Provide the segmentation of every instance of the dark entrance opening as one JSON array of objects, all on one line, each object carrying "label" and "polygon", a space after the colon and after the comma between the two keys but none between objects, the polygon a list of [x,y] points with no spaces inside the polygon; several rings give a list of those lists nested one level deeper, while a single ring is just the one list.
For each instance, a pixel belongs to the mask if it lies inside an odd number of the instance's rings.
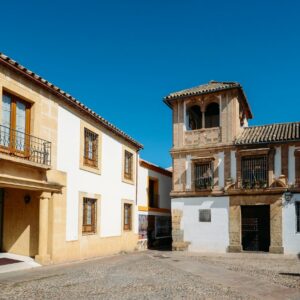
[{"label": "dark entrance opening", "polygon": [[243,250],[248,251],[263,251],[268,252],[270,244],[270,205],[254,205],[252,206],[241,206],[242,218],[242,244]]}]

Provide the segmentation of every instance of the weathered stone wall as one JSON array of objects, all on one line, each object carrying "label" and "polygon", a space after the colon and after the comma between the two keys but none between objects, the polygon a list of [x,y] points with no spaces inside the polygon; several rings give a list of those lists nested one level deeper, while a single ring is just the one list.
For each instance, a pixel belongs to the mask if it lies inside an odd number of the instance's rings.
[{"label": "weathered stone wall", "polygon": [[183,215],[183,211],[179,209],[172,209],[172,236],[173,240],[172,245],[172,249],[175,251],[182,251],[187,249],[189,244],[189,243],[184,241],[184,232],[185,231],[181,230],[181,220]]}]

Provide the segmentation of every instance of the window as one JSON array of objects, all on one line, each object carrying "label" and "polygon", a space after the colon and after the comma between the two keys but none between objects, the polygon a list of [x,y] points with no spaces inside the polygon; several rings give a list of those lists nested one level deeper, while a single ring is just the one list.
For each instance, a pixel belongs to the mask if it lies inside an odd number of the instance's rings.
[{"label": "window", "polygon": [[133,180],[133,154],[130,152],[126,150],[125,149],[124,166],[124,175],[125,179],[132,180]]},{"label": "window", "polygon": [[300,233],[300,202],[295,202],[296,212],[296,232],[299,233]]},{"label": "window", "polygon": [[208,105],[205,112],[205,128],[219,127],[220,125],[220,118],[219,105],[216,103],[212,103]]},{"label": "window", "polygon": [[243,188],[260,188],[267,187],[268,177],[268,173],[267,156],[261,156],[257,157],[243,157],[242,160],[241,168],[242,176],[242,184]]},{"label": "window", "polygon": [[132,205],[128,203],[125,203],[124,206],[124,220],[123,229],[126,230],[131,230],[132,226]]},{"label": "window", "polygon": [[199,106],[195,105],[193,106],[192,106],[187,110],[188,124],[188,129],[191,130],[201,129],[202,127],[202,113]]},{"label": "window", "polygon": [[213,162],[210,162],[206,163],[196,163],[195,166],[195,188],[198,189],[208,189],[213,187]]},{"label": "window", "polygon": [[95,199],[87,198],[83,198],[83,223],[82,232],[85,233],[96,233],[96,204],[97,200]]},{"label": "window", "polygon": [[2,101],[2,119],[0,141],[0,145],[7,148],[10,148],[11,151],[24,152],[27,148],[28,143],[29,145],[29,139],[25,136],[30,133],[30,104],[25,102],[17,97],[5,92],[4,91]]},{"label": "window", "polygon": [[149,178],[148,183],[148,197],[149,201],[148,205],[151,207],[156,208],[158,208],[159,204],[158,186],[158,179],[154,178]]},{"label": "window", "polygon": [[211,210],[209,209],[200,209],[199,212],[199,222],[211,222]]},{"label": "window", "polygon": [[90,166],[94,167],[98,167],[98,135],[95,133],[85,128],[84,131],[84,164]]}]

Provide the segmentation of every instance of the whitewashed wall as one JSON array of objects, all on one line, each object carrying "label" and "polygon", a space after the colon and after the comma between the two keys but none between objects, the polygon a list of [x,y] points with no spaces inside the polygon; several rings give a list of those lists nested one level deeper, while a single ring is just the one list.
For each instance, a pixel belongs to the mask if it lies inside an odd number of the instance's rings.
[{"label": "whitewashed wall", "polygon": [[[225,252],[229,244],[229,197],[194,197],[192,198],[176,198],[172,199],[172,209],[179,209],[183,211],[183,216],[181,222],[181,228],[184,232],[184,241],[190,242],[189,251],[202,252]],[[199,222],[199,209],[211,209],[211,222]]]},{"label": "whitewashed wall", "polygon": [[[102,237],[117,236],[121,235],[122,217],[121,213],[122,209],[121,203],[122,199],[131,200],[135,201],[135,186],[128,184],[122,182],[122,144],[107,134],[102,133],[102,144],[101,175],[96,174],[86,171],[80,169],[80,119],[75,115],[63,107],[59,107],[58,112],[57,168],[62,171],[67,172],[67,217],[66,240],[78,240],[78,225],[79,213],[78,208],[79,192],[92,193],[101,195],[101,209],[100,226],[101,233],[97,233]],[[137,232],[136,214],[135,213],[134,228],[134,232]]]},{"label": "whitewashed wall", "polygon": [[287,254],[299,254],[300,252],[300,233],[296,233],[296,213],[295,202],[298,201],[300,202],[300,194],[294,194],[291,200],[292,201],[287,202],[285,201],[283,196],[283,223],[282,221],[283,227],[283,241],[284,253]]},{"label": "whitewashed wall", "polygon": [[172,186],[172,178],[155,171],[149,169],[142,166],[139,166],[138,173],[138,205],[141,206],[148,206],[148,193],[147,189],[148,185],[148,176],[151,177],[157,178],[159,182],[159,207],[162,208],[166,208],[170,209],[171,207],[171,201],[170,194]]}]

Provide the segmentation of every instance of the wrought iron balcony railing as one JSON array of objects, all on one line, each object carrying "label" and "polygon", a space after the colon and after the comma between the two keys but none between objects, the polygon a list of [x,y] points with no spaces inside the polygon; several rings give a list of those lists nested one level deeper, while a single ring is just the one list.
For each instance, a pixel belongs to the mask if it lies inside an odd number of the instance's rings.
[{"label": "wrought iron balcony railing", "polygon": [[2,125],[0,125],[0,152],[15,156],[40,164],[48,166],[52,165],[51,164],[51,142],[38,138],[10,128]]}]

